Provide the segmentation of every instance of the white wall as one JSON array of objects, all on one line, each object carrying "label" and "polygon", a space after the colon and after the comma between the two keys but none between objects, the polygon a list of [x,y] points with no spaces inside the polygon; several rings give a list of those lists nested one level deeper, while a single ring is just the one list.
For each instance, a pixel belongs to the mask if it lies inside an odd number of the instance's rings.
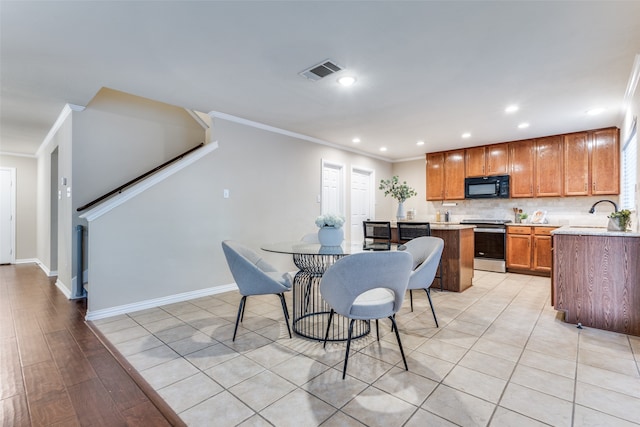
[{"label": "white wall", "polygon": [[27,261],[25,260],[34,261],[37,257],[36,213],[37,187],[37,159],[32,157],[2,154],[0,157],[0,167],[15,168],[16,172],[16,250],[15,254],[16,262]]},{"label": "white wall", "polygon": [[[304,234],[318,230],[313,222],[320,211],[319,205],[321,158],[345,164],[348,201],[348,172],[352,164],[376,170],[377,177],[391,175],[391,163],[378,160],[221,119],[215,119],[213,129],[219,148],[193,165],[90,223],[89,258],[89,315],[122,306],[227,285],[233,282],[221,249],[221,242],[226,239],[237,240],[259,251],[268,260],[283,270],[294,269],[290,256],[260,251],[261,244],[290,240],[299,240]],[[222,198],[224,188],[230,191],[229,199]]]}]

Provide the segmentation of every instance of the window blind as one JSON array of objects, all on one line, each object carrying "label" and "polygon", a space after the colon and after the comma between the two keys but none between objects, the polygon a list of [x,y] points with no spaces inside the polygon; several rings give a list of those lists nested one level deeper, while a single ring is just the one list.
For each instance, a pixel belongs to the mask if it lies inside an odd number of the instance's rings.
[{"label": "window blind", "polygon": [[623,157],[622,164],[623,168],[622,175],[622,187],[621,208],[631,210],[635,208],[636,186],[638,177],[637,172],[637,162],[638,158],[637,141],[637,122],[635,119],[628,139],[623,147]]}]

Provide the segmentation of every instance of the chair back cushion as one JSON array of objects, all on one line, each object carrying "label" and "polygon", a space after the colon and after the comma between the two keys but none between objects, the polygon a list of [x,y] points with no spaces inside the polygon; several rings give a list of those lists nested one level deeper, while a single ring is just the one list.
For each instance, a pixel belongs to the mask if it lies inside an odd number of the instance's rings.
[{"label": "chair back cushion", "polygon": [[413,270],[410,277],[408,287],[410,289],[425,289],[429,288],[435,277],[440,261],[444,247],[444,240],[437,237],[418,237],[404,244],[406,252],[411,254],[413,258]]},{"label": "chair back cushion", "polygon": [[[339,314],[355,319],[368,319],[388,317],[398,311],[402,304],[411,272],[412,258],[410,254],[405,252],[391,252],[363,252],[344,257],[335,262],[323,275],[320,286],[321,295],[330,306]],[[377,290],[366,295],[362,295],[373,290]]]},{"label": "chair back cushion", "polygon": [[291,285],[288,274],[279,272],[272,266],[264,260],[253,250],[236,242],[227,240],[222,242],[222,248],[233,277],[242,295],[254,295],[280,293],[288,291]]}]

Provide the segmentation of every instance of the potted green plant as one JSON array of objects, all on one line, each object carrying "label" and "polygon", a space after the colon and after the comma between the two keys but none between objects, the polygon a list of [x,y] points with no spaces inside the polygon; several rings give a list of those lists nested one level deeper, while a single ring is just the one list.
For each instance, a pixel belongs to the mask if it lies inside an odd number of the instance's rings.
[{"label": "potted green plant", "polygon": [[383,190],[385,196],[390,195],[398,201],[397,220],[402,220],[406,219],[406,216],[403,203],[409,198],[418,194],[413,188],[409,187],[406,181],[400,182],[398,176],[394,176],[390,179],[380,181],[379,190]]},{"label": "potted green plant", "polygon": [[619,211],[613,212],[608,216],[609,222],[607,229],[610,231],[627,231],[631,224],[631,219],[630,217],[631,213],[628,209],[624,209]]}]

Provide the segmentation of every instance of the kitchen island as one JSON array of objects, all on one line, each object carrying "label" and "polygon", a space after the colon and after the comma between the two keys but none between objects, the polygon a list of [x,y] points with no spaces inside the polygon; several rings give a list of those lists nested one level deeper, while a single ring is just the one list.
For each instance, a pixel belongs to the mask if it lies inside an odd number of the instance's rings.
[{"label": "kitchen island", "polygon": [[565,322],[601,329],[640,336],[640,233],[626,232],[611,232],[599,227],[574,227],[566,226],[552,231],[552,248],[553,254],[552,277],[552,304],[556,310],[563,311],[565,316]]},{"label": "kitchen island", "polygon": [[[432,236],[439,237],[444,240],[444,248],[441,260],[440,274],[442,275],[443,289],[455,292],[461,292],[471,286],[474,273],[474,231],[475,226],[471,225],[457,224],[430,223]],[[392,241],[397,243],[397,228],[392,224]],[[440,285],[439,280],[436,278],[432,285],[434,289],[439,289]]]}]

